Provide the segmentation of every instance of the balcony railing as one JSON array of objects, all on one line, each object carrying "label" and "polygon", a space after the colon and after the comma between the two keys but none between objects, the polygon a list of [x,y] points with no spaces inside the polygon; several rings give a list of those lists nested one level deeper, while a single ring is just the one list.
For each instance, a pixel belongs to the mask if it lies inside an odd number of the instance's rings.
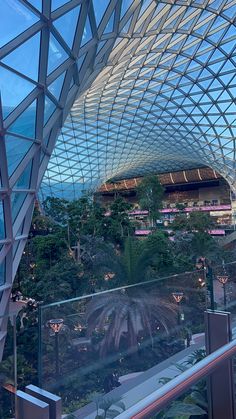
[{"label": "balcony railing", "polygon": [[172,380],[140,401],[118,416],[119,419],[142,419],[151,418],[158,413],[184,392],[189,389],[200,380],[212,374],[225,361],[233,358],[236,354],[236,338],[233,341],[225,345],[206,357],[195,365]]}]

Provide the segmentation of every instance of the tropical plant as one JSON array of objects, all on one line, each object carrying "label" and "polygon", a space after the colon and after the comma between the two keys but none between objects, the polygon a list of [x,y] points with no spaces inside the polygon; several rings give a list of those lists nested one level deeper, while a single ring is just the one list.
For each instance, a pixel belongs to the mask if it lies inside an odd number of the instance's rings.
[{"label": "tropical plant", "polygon": [[122,244],[124,238],[134,233],[134,227],[128,216],[128,211],[131,210],[132,206],[122,198],[118,196],[111,204],[109,214],[106,218],[104,234],[105,238],[114,242]]},{"label": "tropical plant", "polygon": [[[96,411],[97,413],[95,419],[110,419],[114,418],[119,415],[122,411],[125,411],[125,404],[121,401],[121,397],[117,397],[94,392],[90,395],[90,399],[96,404]],[[103,413],[98,412],[103,409]]]},{"label": "tropical plant", "polygon": [[[170,407],[159,413],[156,417],[156,419],[165,419],[169,418],[182,419],[186,419],[195,418],[195,416],[199,417],[202,419],[208,419],[207,410],[208,406],[207,399],[206,381],[201,381],[194,386],[183,396],[178,400],[173,402]],[[184,363],[180,364],[176,364],[176,367],[182,372],[186,371],[189,367],[194,365],[205,357],[206,353],[204,349],[200,349],[193,352]],[[170,378],[164,377],[159,380],[163,384],[167,383],[172,379]]]},{"label": "tropical plant", "polygon": [[175,306],[152,292],[151,295],[142,289],[132,288],[123,289],[119,292],[112,292],[98,296],[94,296],[89,303],[86,309],[86,316],[88,327],[87,332],[89,336],[93,336],[94,330],[103,331],[104,336],[100,344],[100,355],[104,356],[112,349],[119,350],[121,341],[124,340],[127,348],[137,352],[138,346],[138,338],[141,336],[147,336],[153,344],[154,329],[156,331],[158,326],[168,332],[168,328],[173,324],[176,317],[176,310]]}]

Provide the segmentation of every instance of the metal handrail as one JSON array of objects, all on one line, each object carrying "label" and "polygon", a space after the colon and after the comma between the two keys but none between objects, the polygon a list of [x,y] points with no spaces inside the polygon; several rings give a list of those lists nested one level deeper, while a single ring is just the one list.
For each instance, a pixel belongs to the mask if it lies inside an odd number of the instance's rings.
[{"label": "metal handrail", "polygon": [[173,379],[169,382],[150,394],[134,405],[129,408],[118,416],[117,419],[143,419],[150,418],[155,414],[159,412],[193,385],[213,372],[225,361],[236,355],[236,338],[234,340],[218,349],[178,376]]}]

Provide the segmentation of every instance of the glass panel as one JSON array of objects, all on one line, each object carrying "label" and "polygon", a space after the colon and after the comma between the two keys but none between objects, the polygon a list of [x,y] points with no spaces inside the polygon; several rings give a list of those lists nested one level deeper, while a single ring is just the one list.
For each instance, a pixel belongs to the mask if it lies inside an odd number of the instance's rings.
[{"label": "glass panel", "polygon": [[99,22],[101,21],[104,14],[109,3],[109,0],[93,0],[94,9],[97,26],[101,23]]},{"label": "glass panel", "polygon": [[56,108],[56,106],[46,95],[45,100],[44,117],[44,125],[45,125],[53,113]]},{"label": "glass panel", "polygon": [[17,0],[6,0],[3,2],[1,2],[1,15],[8,18],[1,19],[0,32],[0,48],[4,45],[38,21],[37,16],[33,14],[30,10]]},{"label": "glass panel", "polygon": [[15,364],[16,360],[14,357],[14,334],[16,333],[14,329],[14,325],[16,325],[16,316],[13,312],[12,306],[10,304],[10,312],[13,313],[9,316],[4,316],[0,317],[0,342],[2,345],[1,339],[5,339],[5,331],[7,328],[7,335],[4,348],[2,362],[1,360],[0,367],[0,417],[4,419],[12,418],[14,416],[15,406],[14,404],[15,400],[14,390],[15,388]]},{"label": "glass panel", "polygon": [[[175,419],[182,418],[191,418],[208,419],[208,411],[207,388],[207,382],[205,379],[200,381],[195,385],[193,386],[181,396],[170,404],[167,408],[164,409],[156,415],[153,416],[152,419],[164,419],[171,418]],[[179,367],[185,369],[188,367],[188,364],[184,364]],[[190,363],[195,362],[194,358],[190,358]],[[163,378],[163,381],[168,381]]]},{"label": "glass panel", "polygon": [[109,19],[109,20],[105,28],[104,33],[109,33],[113,31],[114,19],[115,12],[113,12],[113,13]]},{"label": "glass panel", "polygon": [[13,222],[14,222],[22,206],[27,195],[27,193],[23,192],[18,192],[20,193],[13,192],[11,196],[12,210],[12,216]]},{"label": "glass panel", "polygon": [[222,263],[212,269],[213,286],[215,306],[216,310],[223,310],[230,311],[232,316],[232,321],[234,322],[236,315],[235,305],[236,297],[236,263],[225,264],[223,260]]},{"label": "glass panel", "polygon": [[[161,378],[158,369],[164,370],[168,358],[168,365],[186,360],[186,354],[190,354],[195,350],[204,348],[204,318],[203,313],[206,303],[205,288],[198,285],[199,271],[189,274],[182,274],[133,286],[121,288],[46,306],[42,308],[41,324],[41,339],[42,387],[62,395],[65,412],[74,412],[91,401],[91,392],[108,393],[117,386],[124,385],[118,392],[124,393],[126,386],[133,389],[141,384],[145,374],[146,379],[150,379],[151,386],[155,389],[157,377]],[[140,394],[135,389],[132,403],[139,400]],[[56,299],[56,289],[51,289],[50,294],[52,299]],[[112,272],[108,272],[104,277],[108,282],[112,276]],[[55,329],[55,318],[59,332]],[[83,416],[84,412],[80,409],[79,414]],[[152,387],[148,386],[147,391],[151,391]],[[91,290],[94,285],[91,279]],[[144,390],[142,386],[142,395]]]},{"label": "glass panel", "polygon": [[78,6],[55,21],[54,20],[54,25],[70,48],[72,48],[73,43],[78,20],[80,11],[80,6]]},{"label": "glass panel", "polygon": [[5,276],[5,259],[4,261],[0,263],[0,286],[3,285],[4,285],[6,279]]},{"label": "glass panel", "polygon": [[67,3],[68,3],[68,0],[52,0],[52,10],[54,10],[62,6]]},{"label": "glass panel", "polygon": [[54,37],[51,33],[50,38],[49,46],[48,65],[48,74],[49,74],[54,70],[68,58],[68,56],[65,51],[59,43]]},{"label": "glass panel", "polygon": [[32,161],[30,161],[19,178],[17,182],[14,186],[14,189],[27,189],[30,187],[31,175],[32,165]]},{"label": "glass panel", "polygon": [[12,174],[18,166],[29,150],[32,145],[32,142],[8,135],[6,136],[5,137],[5,141],[7,158],[8,170],[9,176],[13,175]]},{"label": "glass panel", "polygon": [[123,16],[126,12],[133,2],[133,0],[123,0],[122,3],[121,13],[121,17],[123,17]]},{"label": "glass panel", "polygon": [[[0,67],[0,82],[1,96],[3,109],[3,113],[4,119],[13,111],[15,107],[19,105],[28,94],[33,90],[35,86],[29,82],[10,71],[9,71],[2,67]],[[11,93],[14,92],[14,95]]]},{"label": "glass panel", "polygon": [[17,118],[15,122],[10,126],[8,130],[14,133],[23,135],[24,136],[28,137],[35,138],[35,130],[36,110],[36,101],[35,101],[19,116],[21,117]]},{"label": "glass panel", "polygon": [[88,42],[92,37],[91,27],[90,24],[89,17],[87,17],[85,26],[82,38],[81,45],[82,46]]},{"label": "glass panel", "polygon": [[42,9],[42,0],[28,0],[29,2],[30,3],[36,8],[41,11]]},{"label": "glass panel", "polygon": [[5,223],[4,216],[3,205],[3,201],[0,201],[0,240],[1,240],[5,238]]},{"label": "glass panel", "polygon": [[59,100],[63,84],[65,76],[65,72],[64,72],[52,83],[48,86],[48,90],[54,95],[57,100]]},{"label": "glass panel", "polygon": [[[40,37],[40,33],[37,34],[24,43],[3,59],[2,61],[9,66],[21,73],[28,76],[34,80],[38,80],[38,69],[39,57]],[[24,59],[21,58],[24,57]]]}]

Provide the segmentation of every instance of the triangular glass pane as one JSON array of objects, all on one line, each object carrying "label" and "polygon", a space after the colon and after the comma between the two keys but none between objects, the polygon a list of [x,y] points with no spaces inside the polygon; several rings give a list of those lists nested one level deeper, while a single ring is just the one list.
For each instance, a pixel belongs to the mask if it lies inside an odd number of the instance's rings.
[{"label": "triangular glass pane", "polygon": [[125,25],[122,29],[122,32],[126,32],[125,33],[129,32],[129,29],[131,24],[132,18],[134,16],[131,16],[128,21],[127,21]]},{"label": "triangular glass pane", "polygon": [[27,195],[27,193],[25,192],[17,192],[19,193],[14,192],[13,194],[12,192],[11,198],[12,214],[13,222],[14,222],[19,213],[22,206],[24,202]]},{"label": "triangular glass pane", "polygon": [[51,94],[53,94],[56,99],[59,100],[63,84],[65,76],[65,72],[64,72],[52,83],[48,86],[48,90],[49,90]]},{"label": "triangular glass pane", "polygon": [[94,9],[95,17],[97,25],[98,27],[106,10],[110,0],[93,0]]},{"label": "triangular glass pane", "polygon": [[44,117],[44,125],[45,125],[53,113],[56,108],[55,104],[46,96],[45,99]]},{"label": "triangular glass pane", "polygon": [[90,22],[88,17],[87,16],[86,23],[84,29],[83,35],[82,37],[81,46],[85,45],[92,37],[92,34]]},{"label": "triangular glass pane", "polygon": [[32,160],[31,160],[26,167],[14,186],[14,189],[26,189],[30,187],[31,174],[32,164]]},{"label": "triangular glass pane", "polygon": [[[0,202],[0,240],[4,239],[5,237],[5,226],[4,219],[3,204],[1,200]],[[1,247],[0,249],[1,251]]]},{"label": "triangular glass pane", "polygon": [[80,11],[80,5],[78,6],[55,21],[54,20],[54,25],[55,27],[63,38],[70,48],[72,48],[73,43],[76,29]]},{"label": "triangular glass pane", "polygon": [[33,90],[35,86],[26,80],[22,78],[14,73],[0,66],[0,86],[3,114],[4,119],[13,111],[15,107],[19,105],[26,96]]},{"label": "triangular glass pane", "polygon": [[77,67],[78,71],[81,69],[82,65],[87,54],[83,55],[82,56],[78,58],[77,63]]},{"label": "triangular glass pane", "polygon": [[67,3],[68,3],[68,0],[52,0],[52,4],[51,2],[52,6],[51,4],[52,11],[62,6]]},{"label": "triangular glass pane", "polygon": [[[1,18],[0,33],[0,48],[6,44],[17,36],[23,32],[39,20],[37,16],[21,3],[16,0],[6,1],[1,1],[1,14],[2,20]],[[8,17],[4,19],[3,16]]]},{"label": "triangular glass pane", "polygon": [[100,41],[97,48],[97,55],[98,53],[103,47],[107,41],[106,40],[104,41]]},{"label": "triangular glass pane", "polygon": [[40,33],[37,34],[24,43],[3,59],[2,62],[16,70],[21,73],[33,79],[34,80],[38,80],[38,66],[39,60],[40,38]]},{"label": "triangular glass pane", "polygon": [[8,171],[9,176],[11,176],[22,160],[24,158],[31,147],[33,142],[18,138],[10,135],[6,135],[8,136],[5,136],[5,143],[7,159]]},{"label": "triangular glass pane", "polygon": [[126,12],[133,2],[133,0],[123,0],[122,2],[121,15],[121,19],[123,16]]},{"label": "triangular glass pane", "polygon": [[14,133],[19,134],[26,137],[35,138],[35,130],[36,110],[36,101],[34,101],[15,121],[8,129],[10,131]]},{"label": "triangular glass pane", "polygon": [[[4,261],[0,263],[0,285],[3,285],[4,284],[6,279],[5,276],[5,264],[6,266],[5,259]],[[0,294],[0,299],[2,295],[2,291]]]},{"label": "triangular glass pane", "polygon": [[109,19],[109,20],[105,28],[103,33],[106,34],[104,33],[109,33],[113,32],[114,22],[114,18],[115,12],[113,12]]},{"label": "triangular glass pane", "polygon": [[42,11],[42,0],[28,0],[29,4],[30,3],[36,8],[40,11]]},{"label": "triangular glass pane", "polygon": [[65,51],[59,43],[51,33],[50,38],[49,46],[48,63],[48,74],[49,74],[63,63],[68,57],[68,56]]}]

